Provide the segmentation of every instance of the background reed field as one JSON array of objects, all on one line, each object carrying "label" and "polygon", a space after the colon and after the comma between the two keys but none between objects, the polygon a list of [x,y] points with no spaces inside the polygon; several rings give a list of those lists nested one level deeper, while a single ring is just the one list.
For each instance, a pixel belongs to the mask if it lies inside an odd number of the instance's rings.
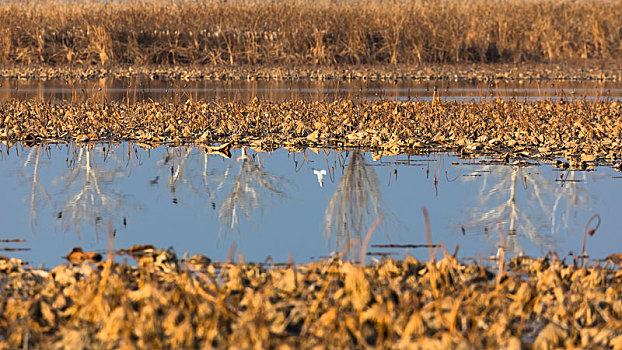
[{"label": "background reed field", "polygon": [[573,1],[569,0],[481,0],[463,1],[441,0],[360,0],[210,1],[179,0],[117,1],[13,1],[0,3],[0,64],[41,64],[56,65],[77,64],[126,65],[307,65],[402,64],[489,62],[547,62],[552,60],[617,59],[622,56],[622,0]]}]

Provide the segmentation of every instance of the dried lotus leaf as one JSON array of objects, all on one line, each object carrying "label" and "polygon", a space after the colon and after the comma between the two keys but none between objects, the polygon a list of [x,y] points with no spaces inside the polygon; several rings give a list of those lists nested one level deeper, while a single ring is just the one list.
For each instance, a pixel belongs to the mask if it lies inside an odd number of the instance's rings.
[{"label": "dried lotus leaf", "polygon": [[315,131],[308,135],[306,136],[307,140],[314,142],[318,142],[319,138],[319,130],[315,130]]}]

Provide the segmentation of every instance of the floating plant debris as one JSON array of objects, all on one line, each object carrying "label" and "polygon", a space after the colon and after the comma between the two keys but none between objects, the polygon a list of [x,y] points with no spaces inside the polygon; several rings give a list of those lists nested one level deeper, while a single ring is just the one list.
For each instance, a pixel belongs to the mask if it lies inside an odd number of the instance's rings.
[{"label": "floating plant debris", "polygon": [[26,240],[24,239],[0,239],[0,243],[19,243],[26,242]]},{"label": "floating plant debris", "polygon": [[430,248],[441,247],[437,244],[434,244],[430,245],[426,244],[375,244],[371,247],[378,248]]},{"label": "floating plant debris", "polygon": [[525,163],[532,157],[558,162],[564,168],[583,169],[603,163],[618,165],[622,143],[622,104],[616,101],[524,102],[498,100],[478,103],[376,101],[355,103],[351,101],[319,102],[298,101],[275,103],[254,100],[248,103],[220,103],[189,100],[182,104],[143,102],[129,105],[89,103],[85,104],[18,102],[0,104],[0,139],[9,143],[22,140],[27,146],[36,142],[93,142],[131,140],[148,148],[162,144],[179,144],[192,143],[203,146],[207,152],[229,157],[229,146],[249,146],[257,150],[268,151],[283,147],[293,150],[301,150],[307,147],[326,147],[330,148],[361,147],[372,150],[376,156],[425,153],[431,150],[458,152],[462,157],[496,154],[503,158],[498,162]]},{"label": "floating plant debris", "polygon": [[483,63],[473,64],[426,64],[414,66],[408,65],[396,65],[392,66],[380,65],[365,67],[350,65],[341,67],[325,66],[292,67],[274,66],[249,67],[241,66],[160,66],[156,67],[140,66],[131,67],[117,66],[106,67],[96,66],[62,66],[36,65],[9,67],[0,67],[0,78],[36,81],[55,80],[72,82],[71,87],[78,81],[104,79],[146,78],[150,81],[165,81],[182,83],[189,81],[286,81],[306,80],[311,81],[382,81],[395,83],[401,81],[479,81],[486,82],[509,81],[525,82],[542,81],[602,81],[617,82],[622,81],[622,74],[616,61],[580,61],[575,64],[526,62],[515,64],[500,63],[490,64]]},{"label": "floating plant debris", "polygon": [[102,257],[100,253],[94,252],[84,252],[81,247],[75,247],[70,251],[69,255],[62,257],[73,264],[77,264],[85,262],[95,263],[101,261]]},{"label": "floating plant debris", "polygon": [[[17,252],[30,251],[30,248],[22,247],[0,247],[1,252],[2,251],[11,252]],[[23,243],[27,241],[24,239],[19,238],[17,239],[0,239],[0,243]]]}]

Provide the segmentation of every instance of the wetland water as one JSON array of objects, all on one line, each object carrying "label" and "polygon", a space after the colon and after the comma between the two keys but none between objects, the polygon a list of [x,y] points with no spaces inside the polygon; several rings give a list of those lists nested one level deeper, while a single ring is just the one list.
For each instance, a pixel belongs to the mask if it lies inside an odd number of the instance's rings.
[{"label": "wetland water", "polygon": [[369,253],[389,253],[398,258],[408,253],[427,260],[427,249],[383,249],[372,246],[379,244],[425,244],[425,224],[421,206],[429,210],[433,243],[443,242],[451,253],[460,244],[458,258],[487,258],[497,252],[499,236],[498,222],[502,222],[508,248],[512,254],[543,255],[552,250],[562,257],[580,253],[584,227],[592,215],[599,214],[602,222],[595,235],[588,238],[587,250],[593,259],[620,252],[621,225],[619,220],[620,176],[613,168],[601,167],[587,171],[569,171],[534,162],[507,165],[480,159],[461,159],[450,154],[380,157],[358,151],[308,150],[301,154],[281,149],[268,153],[259,153],[251,149],[231,149],[231,158],[205,153],[201,148],[161,147],[149,150],[125,143],[113,145],[74,146],[70,145],[0,146],[0,191],[3,195],[0,204],[0,239],[26,239],[23,243],[1,243],[1,249],[29,248],[25,251],[2,251],[3,255],[25,259],[33,265],[56,266],[72,247],[80,246],[89,251],[106,252],[109,220],[116,231],[115,248],[127,248],[136,244],[152,244],[159,248],[173,247],[177,254],[203,254],[215,260],[225,260],[232,245],[250,261],[263,261],[269,256],[276,262],[287,261],[290,252],[296,262],[304,262],[329,255],[331,251],[342,249],[345,241],[367,231],[380,213],[384,218],[372,238]]},{"label": "wetland water", "polygon": [[561,100],[579,99],[594,100],[622,100],[622,82],[582,81],[514,81],[478,82],[463,81],[459,82],[431,81],[401,81],[394,83],[379,81],[316,81],[312,80],[252,81],[239,80],[227,81],[196,81],[192,82],[151,80],[147,79],[110,79],[76,81],[72,83],[59,80],[37,81],[25,81],[10,79],[0,79],[0,101],[9,101],[15,99],[23,99],[52,101],[98,102],[117,101],[132,102],[146,100],[174,102],[183,101],[189,98],[193,99],[246,101],[256,98],[263,100],[280,101],[297,99],[322,101],[340,99],[365,100],[374,99],[415,100],[425,101],[433,99],[465,101],[479,101],[500,98],[532,101],[544,99]]},{"label": "wetland water", "polygon": [[[512,165],[489,162],[485,159],[466,160],[447,154],[374,158],[373,154],[355,151],[308,150],[303,153],[291,153],[284,149],[262,154],[250,149],[233,149],[230,160],[195,148],[159,148],[148,150],[126,143],[116,145],[74,146],[70,145],[0,146],[0,193],[4,194],[0,206],[0,239],[26,239],[23,243],[1,242],[2,254],[22,258],[34,265],[54,266],[74,247],[106,252],[109,220],[116,231],[115,247],[120,249],[139,244],[151,244],[159,248],[173,247],[177,253],[202,254],[216,260],[225,260],[232,246],[249,261],[286,261],[290,252],[297,263],[318,259],[343,248],[347,239],[364,235],[380,213],[384,219],[374,234],[368,252],[401,257],[408,253],[427,260],[426,248],[390,249],[372,246],[391,244],[425,244],[425,224],[421,206],[428,207],[434,244],[443,242],[451,253],[459,244],[459,257],[473,258],[495,256],[499,243],[498,225],[501,221],[511,253],[541,256],[552,250],[563,257],[580,253],[584,226],[595,213],[603,220],[595,236],[588,239],[587,250],[591,257],[600,258],[620,251],[619,240],[622,235],[617,207],[621,193],[619,173],[605,166],[587,171],[566,171],[535,162]],[[214,100],[249,100],[253,98],[275,101],[300,99],[324,101],[334,99],[441,99],[465,101],[501,98],[525,100],[583,98],[605,100],[622,98],[622,84],[602,82],[535,82],[461,83],[401,81],[397,83],[352,81],[227,81],[175,82],[103,79],[95,81],[78,81],[73,85],[59,80],[31,82],[0,80],[0,101],[27,100],[90,102],[157,100],[180,103],[188,98]]]}]

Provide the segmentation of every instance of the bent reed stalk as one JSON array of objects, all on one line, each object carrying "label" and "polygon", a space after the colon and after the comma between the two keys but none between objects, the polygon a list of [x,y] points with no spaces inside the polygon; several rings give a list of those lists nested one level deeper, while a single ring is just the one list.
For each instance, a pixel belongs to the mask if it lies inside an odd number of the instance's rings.
[{"label": "bent reed stalk", "polygon": [[495,0],[454,1],[400,0],[388,2],[378,0],[310,1],[301,0],[281,1],[234,0],[230,1],[153,0],[143,1],[4,1],[0,7],[0,64],[96,65],[275,65],[412,64],[435,63],[547,61],[570,59],[618,59],[622,53],[622,0],[571,1],[567,0]]}]

